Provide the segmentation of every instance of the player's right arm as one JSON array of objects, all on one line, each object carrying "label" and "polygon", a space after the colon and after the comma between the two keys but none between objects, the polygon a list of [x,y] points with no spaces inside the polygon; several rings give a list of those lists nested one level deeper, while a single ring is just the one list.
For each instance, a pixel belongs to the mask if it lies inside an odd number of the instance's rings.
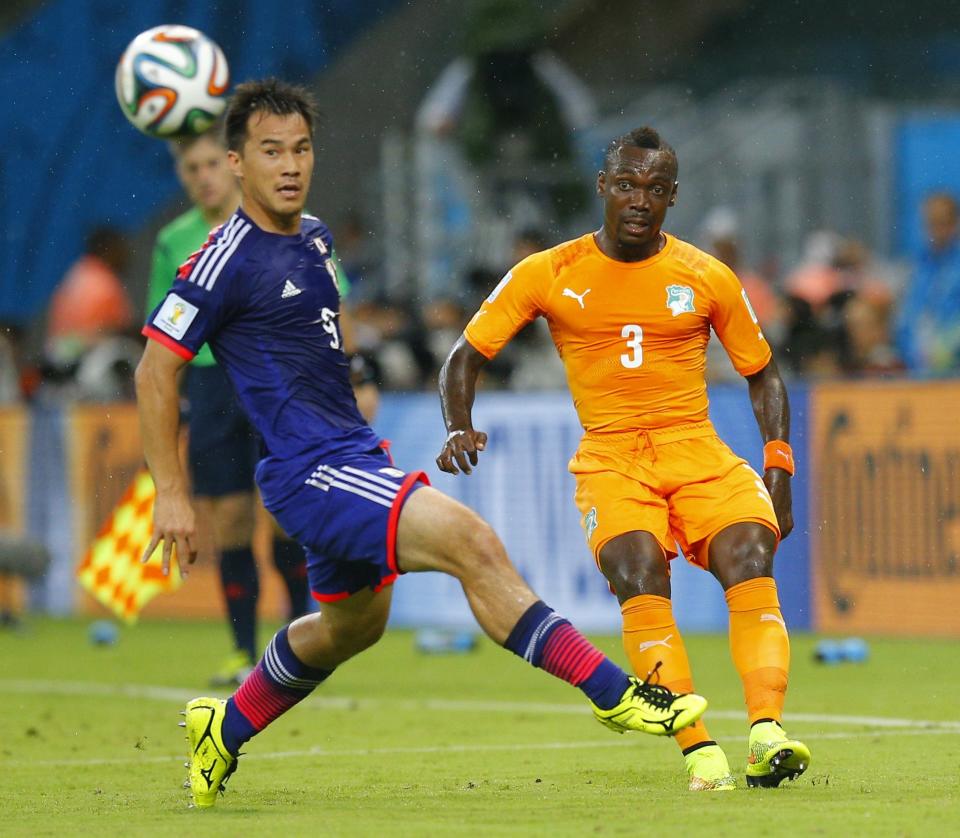
[{"label": "player's right arm", "polygon": [[176,281],[149,317],[142,333],[149,339],[136,372],[135,381],[144,452],[156,489],[153,536],[143,559],[148,559],[158,544],[163,544],[163,571],[168,572],[174,544],[183,571],[183,561],[194,563],[197,553],[195,542],[195,518],[179,456],[179,407],[178,376],[185,364],[194,358],[198,350],[229,318],[235,304],[228,290],[233,269],[229,255],[219,260],[221,246],[211,238],[210,250],[205,254],[213,270],[198,273],[198,265],[204,266],[196,254],[181,267]]},{"label": "player's right arm", "polygon": [[457,474],[461,471],[469,475],[478,461],[478,452],[484,450],[488,436],[483,432],[475,430],[472,424],[472,409],[474,402],[478,375],[488,359],[471,345],[465,336],[461,334],[441,368],[439,376],[439,389],[442,413],[447,431],[447,436],[436,462],[441,471]]},{"label": "player's right arm", "polygon": [[546,286],[552,279],[548,252],[542,252],[527,258],[505,275],[483,303],[449,353],[439,373],[439,392],[447,436],[436,462],[442,472],[470,474],[487,442],[487,434],[473,428],[472,413],[478,376],[483,366],[497,354],[519,330],[542,312],[541,300]]},{"label": "player's right arm", "polygon": [[191,565],[197,557],[194,509],[190,501],[187,481],[181,465],[178,446],[179,416],[178,374],[188,360],[155,340],[148,341],[135,375],[136,391],[144,453],[156,488],[153,536],[142,560],[147,561],[159,543],[163,545],[162,560],[163,574],[169,573],[172,549],[176,544],[178,560],[185,558]]}]

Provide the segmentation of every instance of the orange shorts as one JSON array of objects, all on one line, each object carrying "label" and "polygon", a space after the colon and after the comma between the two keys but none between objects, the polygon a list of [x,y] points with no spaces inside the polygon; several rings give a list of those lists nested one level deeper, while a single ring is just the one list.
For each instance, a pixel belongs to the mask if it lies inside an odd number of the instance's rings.
[{"label": "orange shorts", "polygon": [[631,531],[648,531],[656,538],[669,560],[677,556],[677,544],[689,561],[705,569],[711,538],[729,525],[742,522],[759,522],[780,535],[770,496],[760,476],[717,436],[712,424],[708,421],[689,425],[644,431],[585,435],[568,468],[576,477],[576,503],[582,516],[581,521],[591,550],[597,561],[602,547],[612,538]]}]

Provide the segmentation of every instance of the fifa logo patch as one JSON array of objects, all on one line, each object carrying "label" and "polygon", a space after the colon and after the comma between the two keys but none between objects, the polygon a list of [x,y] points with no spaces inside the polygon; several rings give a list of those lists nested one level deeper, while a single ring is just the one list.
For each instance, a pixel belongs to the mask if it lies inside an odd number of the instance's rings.
[{"label": "fifa logo patch", "polygon": [[595,506],[586,513],[583,520],[583,523],[588,543],[591,538],[598,525],[597,511]]},{"label": "fifa logo patch", "polygon": [[684,313],[695,313],[693,289],[688,286],[682,285],[670,285],[666,287],[667,294],[666,305],[670,310],[674,317]]},{"label": "fifa logo patch", "polygon": [[167,296],[153,320],[153,325],[170,336],[178,340],[182,339],[198,313],[199,309],[175,293],[171,292]]}]

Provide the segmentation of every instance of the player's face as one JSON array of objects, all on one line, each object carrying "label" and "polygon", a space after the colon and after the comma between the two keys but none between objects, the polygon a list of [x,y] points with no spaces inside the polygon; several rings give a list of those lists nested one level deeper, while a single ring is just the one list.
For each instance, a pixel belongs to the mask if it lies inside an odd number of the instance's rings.
[{"label": "player's face", "polygon": [[604,236],[617,250],[648,255],[645,251],[659,249],[660,230],[669,207],[675,204],[677,190],[675,161],[671,155],[661,150],[630,147],[621,147],[606,171],[600,173],[598,179],[598,192],[604,199]]},{"label": "player's face", "polygon": [[276,232],[294,232],[299,229],[299,219],[307,198],[314,162],[314,155],[309,127],[301,114],[279,115],[255,111],[248,120],[247,137],[240,154],[233,151],[228,153],[232,170],[239,177],[244,196],[244,208],[258,224],[277,227]]},{"label": "player's face", "polygon": [[178,156],[176,170],[181,183],[190,201],[204,213],[215,213],[233,210],[239,201],[236,179],[228,167],[226,150],[217,142],[207,137],[203,137],[192,144]]}]

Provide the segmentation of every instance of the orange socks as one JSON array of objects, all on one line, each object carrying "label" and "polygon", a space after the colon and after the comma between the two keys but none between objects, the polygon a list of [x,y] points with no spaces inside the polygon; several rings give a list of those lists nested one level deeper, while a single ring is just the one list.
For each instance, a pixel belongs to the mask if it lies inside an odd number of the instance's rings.
[{"label": "orange socks", "polygon": [[[660,661],[659,682],[671,690],[684,693],[693,691],[691,672],[684,644],[674,619],[671,601],[664,597],[653,595],[642,595],[631,598],[622,604],[624,650],[636,675],[642,678]],[[699,721],[674,735],[677,742],[683,750],[711,739],[704,724]]]},{"label": "orange socks", "polygon": [[730,647],[734,664],[742,680],[750,724],[766,717],[780,722],[786,690],[790,658],[789,639],[779,606],[776,584],[772,577],[760,577],[737,584],[724,592],[730,613],[729,628]]}]

